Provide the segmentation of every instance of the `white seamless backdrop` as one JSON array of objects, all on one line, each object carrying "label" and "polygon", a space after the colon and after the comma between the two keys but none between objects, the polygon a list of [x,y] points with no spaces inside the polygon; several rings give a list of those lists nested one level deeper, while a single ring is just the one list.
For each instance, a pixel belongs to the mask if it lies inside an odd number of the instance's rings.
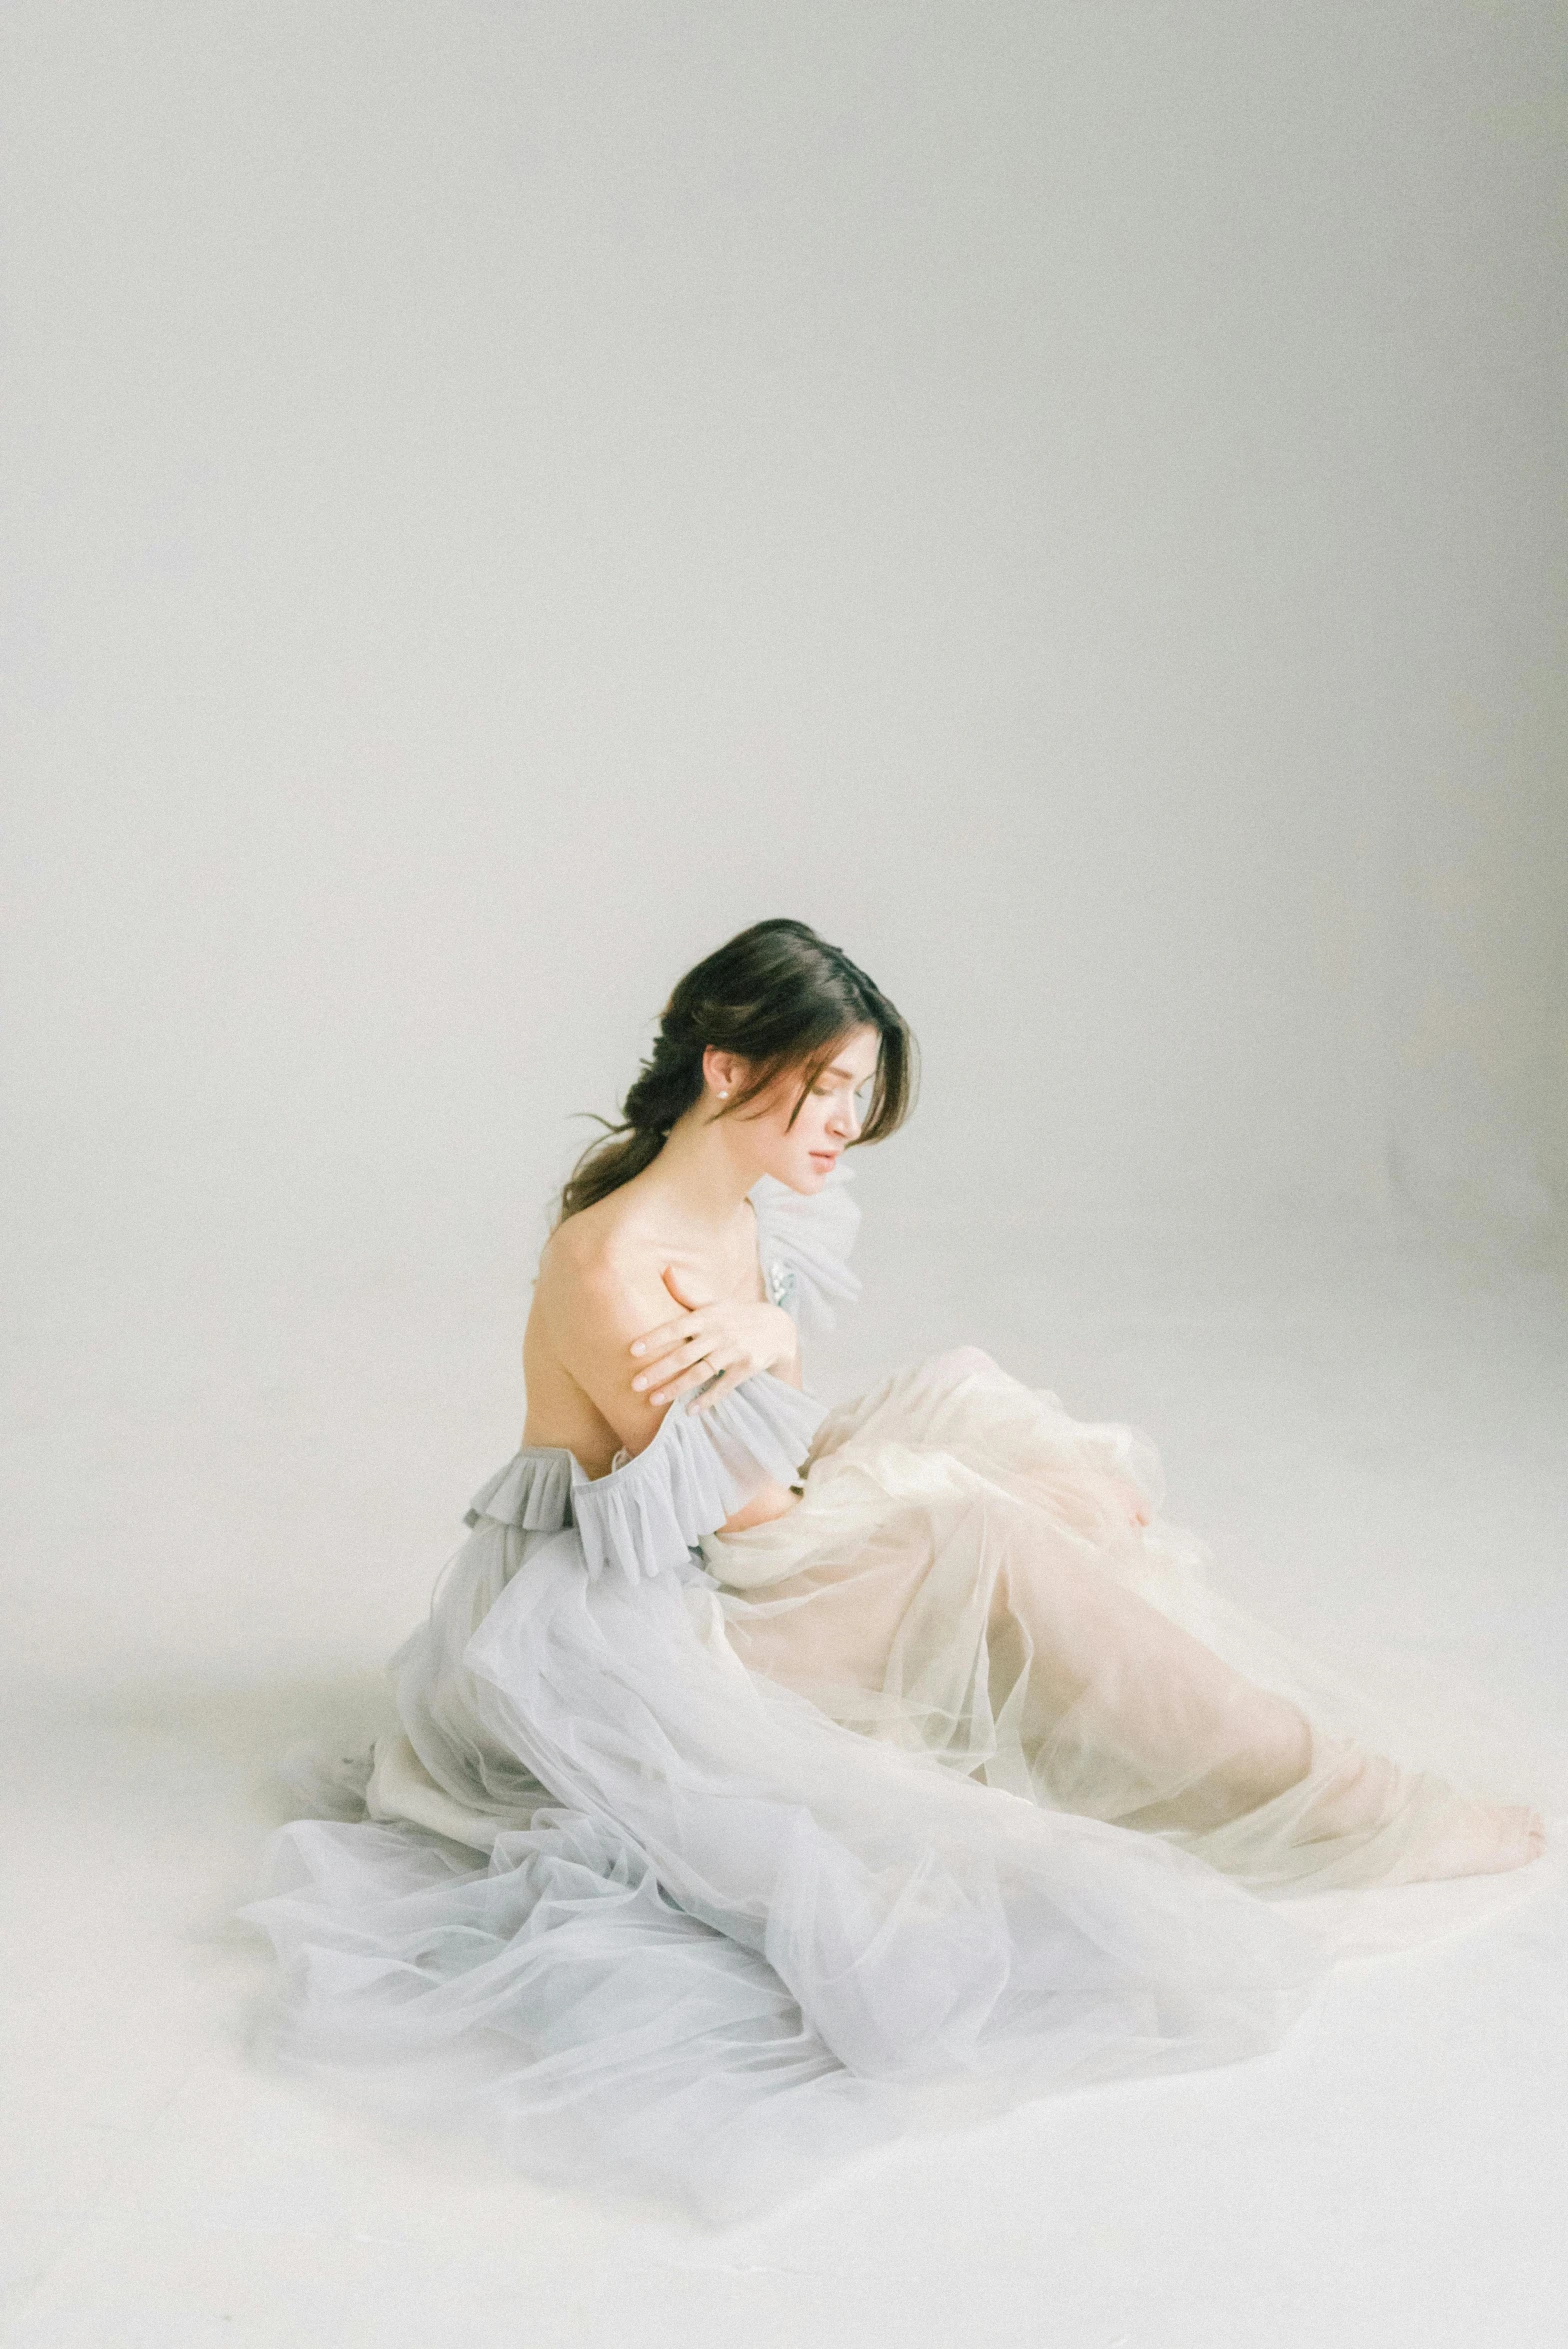
[{"label": "white seamless backdrop", "polygon": [[[428,1463],[397,1454],[405,1506],[428,1468],[448,1523],[451,1434],[481,1398],[497,1443],[515,1441],[520,1324],[551,1187],[626,1085],[677,972],[745,922],[788,911],[845,945],[909,1013],[926,1052],[923,1103],[909,1133],[860,1161],[870,1248],[946,1297],[936,1335],[993,1338],[992,1308],[964,1312],[961,1260],[982,1287],[1031,1235],[1208,1218],[1427,1218],[1540,1243],[1555,1231],[1568,1168],[1563,671],[1561,12],[1545,5],[879,4],[157,4],[18,4],[4,28],[7,416],[0,452],[12,592],[6,727],[7,1178],[23,1368],[14,1420],[45,1647],[57,1570],[47,1498],[118,1414],[142,1541],[203,1410],[256,1490],[249,1539],[279,1506],[259,1404],[310,1363],[323,1498],[341,1413],[432,1389]],[[219,1604],[193,1524],[143,1576]],[[132,1646],[137,1580],[105,1565],[107,1622]],[[284,1572],[281,1525],[247,1571]]]},{"label": "white seamless backdrop", "polygon": [[1561,2337],[1562,1876],[1489,1931],[1339,1977],[1313,2022],[1260,2064],[1046,2103],[974,2138],[890,2156],[741,2242],[529,2187],[457,2140],[403,2142],[271,2075],[246,2033],[276,1987],[270,1955],[237,1925],[294,1744],[361,1737],[386,1705],[383,1661],[422,1614],[471,1494],[519,1441],[521,1334],[552,1187],[629,1081],[677,973],[760,915],[796,914],[844,945],[905,1008],[925,1048],[924,1098],[908,1132],[857,1159],[864,1303],[807,1363],[829,1399],[964,1341],[1084,1417],[1142,1427],[1230,1592],[1328,1654],[1377,1663],[1451,1731],[1456,1680],[1500,1706],[1521,1794],[1567,1817],[1568,1428],[1568,782],[1564,781],[1565,13],[1550,0],[11,0],[0,14],[0,741],[5,1391],[0,1420],[0,1974],[15,2014],[0,2092],[0,2332],[5,2348],[482,2349],[706,2348],[916,2349],[962,2337],[1186,2349],[1556,2349]]},{"label": "white seamless backdrop", "polygon": [[1475,5],[732,5],[26,5],[5,27],[8,419],[1,452],[14,598],[6,705],[13,1149],[32,1238],[164,1224],[220,1247],[279,1219],[351,1234],[367,1199],[417,1246],[432,1189],[460,1216],[540,1200],[570,1149],[569,1111],[612,1107],[672,976],[745,920],[790,910],[842,941],[909,1010],[929,1052],[923,1123],[893,1187],[1077,1214],[1292,1193],[1544,1221],[1568,1171],[1563,614],[1562,13]]}]

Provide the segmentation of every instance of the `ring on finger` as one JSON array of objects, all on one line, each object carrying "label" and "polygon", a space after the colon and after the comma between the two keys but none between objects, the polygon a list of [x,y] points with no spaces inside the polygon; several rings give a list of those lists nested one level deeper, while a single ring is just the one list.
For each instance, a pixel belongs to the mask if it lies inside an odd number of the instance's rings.
[{"label": "ring on finger", "polygon": [[685,1366],[670,1382],[667,1388],[654,1391],[649,1396],[649,1402],[657,1404],[672,1398],[678,1390],[691,1384],[691,1374],[703,1357],[698,1357],[694,1362]]}]

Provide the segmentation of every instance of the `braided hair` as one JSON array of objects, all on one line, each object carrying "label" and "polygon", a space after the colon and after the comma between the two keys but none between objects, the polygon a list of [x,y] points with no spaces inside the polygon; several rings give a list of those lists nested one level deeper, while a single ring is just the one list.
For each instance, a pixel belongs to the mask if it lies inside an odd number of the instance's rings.
[{"label": "braided hair", "polygon": [[904,1122],[913,1106],[918,1067],[915,1040],[902,1015],[850,958],[802,922],[781,918],[759,922],[728,941],[681,977],[664,1008],[652,1050],[623,1101],[619,1125],[598,1117],[607,1132],[583,1151],[562,1191],[558,1223],[628,1182],[656,1159],[673,1125],[703,1096],[703,1056],[710,1045],[751,1063],[747,1082],[717,1114],[732,1115],[768,1089],[787,1069],[800,1069],[800,1091],[790,1119],[846,1035],[863,1024],[878,1029],[880,1045],[870,1104],[859,1142],[882,1140]]}]

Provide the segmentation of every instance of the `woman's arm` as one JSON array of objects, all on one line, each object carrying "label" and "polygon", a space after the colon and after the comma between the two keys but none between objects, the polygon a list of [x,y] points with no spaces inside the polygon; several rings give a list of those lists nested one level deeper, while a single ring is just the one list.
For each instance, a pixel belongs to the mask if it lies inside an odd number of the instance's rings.
[{"label": "woman's arm", "polygon": [[657,1273],[636,1252],[595,1241],[586,1244],[567,1225],[555,1233],[542,1255],[532,1310],[549,1355],[612,1430],[629,1455],[640,1453],[651,1441],[669,1405],[654,1404],[649,1393],[632,1387],[631,1343],[669,1310],[670,1295]]},{"label": "woman's arm", "polygon": [[[634,1388],[632,1344],[649,1331],[658,1310],[667,1315],[672,1290],[651,1275],[646,1262],[591,1245],[563,1245],[558,1233],[542,1257],[534,1304],[542,1336],[557,1367],[612,1429],[629,1455],[635,1456],[650,1444],[673,1400],[672,1390],[691,1383],[691,1372],[654,1390],[667,1399],[655,1404],[652,1391]],[[794,1504],[792,1492],[764,1477],[743,1507],[717,1530],[734,1531],[781,1514]],[[793,1323],[786,1334],[769,1325],[774,1342],[786,1337],[795,1361]],[[755,1305],[753,1315],[779,1311]],[[717,1307],[690,1310],[717,1313]]]}]

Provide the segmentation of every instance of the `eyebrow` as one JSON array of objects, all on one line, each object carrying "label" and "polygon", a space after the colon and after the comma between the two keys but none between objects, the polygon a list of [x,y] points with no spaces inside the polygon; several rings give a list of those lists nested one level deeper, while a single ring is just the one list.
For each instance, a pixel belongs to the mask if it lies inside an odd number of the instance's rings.
[{"label": "eyebrow", "polygon": [[864,1077],[857,1078],[854,1071],[835,1065],[823,1073],[850,1079],[858,1087],[863,1084],[870,1083],[875,1075],[875,1071],[869,1073]]}]

